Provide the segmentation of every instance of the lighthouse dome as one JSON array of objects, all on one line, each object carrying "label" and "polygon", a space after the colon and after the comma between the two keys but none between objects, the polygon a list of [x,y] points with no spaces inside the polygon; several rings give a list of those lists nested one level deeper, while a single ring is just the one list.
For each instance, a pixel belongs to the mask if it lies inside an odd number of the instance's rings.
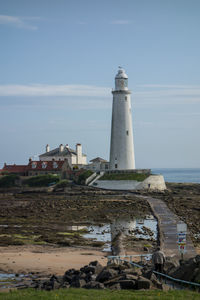
[{"label": "lighthouse dome", "polygon": [[125,72],[125,70],[120,67],[119,68],[117,75],[115,77],[115,90],[119,91],[122,90],[128,90],[128,77]]},{"label": "lighthouse dome", "polygon": [[128,78],[127,74],[126,74],[124,69],[120,67],[119,68],[117,75],[114,77],[117,79],[128,79]]}]

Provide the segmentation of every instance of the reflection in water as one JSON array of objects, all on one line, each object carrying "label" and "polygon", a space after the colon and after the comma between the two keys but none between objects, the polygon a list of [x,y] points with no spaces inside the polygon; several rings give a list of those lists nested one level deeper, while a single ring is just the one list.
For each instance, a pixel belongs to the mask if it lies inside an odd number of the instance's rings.
[{"label": "reflection in water", "polygon": [[152,216],[148,216],[144,219],[124,218],[119,218],[114,221],[110,224],[104,224],[103,226],[99,226],[93,225],[87,226],[88,231],[89,232],[83,235],[86,238],[94,239],[98,241],[104,241],[105,243],[104,247],[104,251],[111,251],[111,241],[115,238],[118,233],[122,233],[126,235],[132,236],[135,238],[147,239],[152,238],[156,240],[157,238],[157,220]]},{"label": "reflection in water", "polygon": [[111,240],[113,240],[119,233],[123,233],[125,235],[130,235],[132,231],[136,228],[136,219],[132,220],[134,219],[129,220],[131,219],[118,218],[120,219],[116,219],[113,223],[110,224],[111,234]]}]

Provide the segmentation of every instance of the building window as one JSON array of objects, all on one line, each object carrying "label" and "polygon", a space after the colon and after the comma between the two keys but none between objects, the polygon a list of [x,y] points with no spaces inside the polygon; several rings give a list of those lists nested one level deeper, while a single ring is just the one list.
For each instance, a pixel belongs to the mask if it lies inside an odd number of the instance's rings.
[{"label": "building window", "polygon": [[37,167],[37,163],[35,161],[34,163],[33,161],[32,166],[33,169]]},{"label": "building window", "polygon": [[108,164],[105,164],[105,168],[107,171],[108,167]]},{"label": "building window", "polygon": [[129,131],[127,129],[126,133],[128,137],[129,134]]},{"label": "building window", "polygon": [[118,165],[116,163],[115,165],[115,169],[117,169]]},{"label": "building window", "polygon": [[42,163],[42,167],[44,170],[47,166],[47,163],[45,162]]},{"label": "building window", "polygon": [[57,168],[58,166],[57,162],[53,162],[53,168]]},{"label": "building window", "polygon": [[129,100],[128,99],[127,95],[126,97],[125,95],[125,101]]}]

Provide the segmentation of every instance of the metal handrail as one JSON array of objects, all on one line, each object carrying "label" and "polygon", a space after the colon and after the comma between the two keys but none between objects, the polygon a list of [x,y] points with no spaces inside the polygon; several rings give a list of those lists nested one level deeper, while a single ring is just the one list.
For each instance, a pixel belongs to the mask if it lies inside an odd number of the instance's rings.
[{"label": "metal handrail", "polygon": [[[145,266],[141,265],[140,265],[131,261],[128,261],[124,259],[121,259],[121,257],[125,258],[127,257],[131,259],[133,257],[149,256],[153,256],[150,254],[142,254],[140,255],[128,255],[112,256],[108,256],[108,261],[112,261],[116,260],[120,262],[128,262],[133,265],[137,267],[142,268]],[[152,272],[158,275],[166,278],[172,281],[174,281],[178,283],[186,284],[198,287],[200,288],[200,284],[192,282],[179,279],[177,279],[166,274],[155,271]]]}]

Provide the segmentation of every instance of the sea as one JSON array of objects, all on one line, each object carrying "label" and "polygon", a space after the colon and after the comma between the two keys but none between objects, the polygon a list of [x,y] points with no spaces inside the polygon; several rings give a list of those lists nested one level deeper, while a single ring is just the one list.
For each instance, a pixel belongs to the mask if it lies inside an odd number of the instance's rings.
[{"label": "sea", "polygon": [[155,174],[161,174],[163,175],[166,182],[186,183],[200,183],[200,168],[152,168],[152,173]]}]

